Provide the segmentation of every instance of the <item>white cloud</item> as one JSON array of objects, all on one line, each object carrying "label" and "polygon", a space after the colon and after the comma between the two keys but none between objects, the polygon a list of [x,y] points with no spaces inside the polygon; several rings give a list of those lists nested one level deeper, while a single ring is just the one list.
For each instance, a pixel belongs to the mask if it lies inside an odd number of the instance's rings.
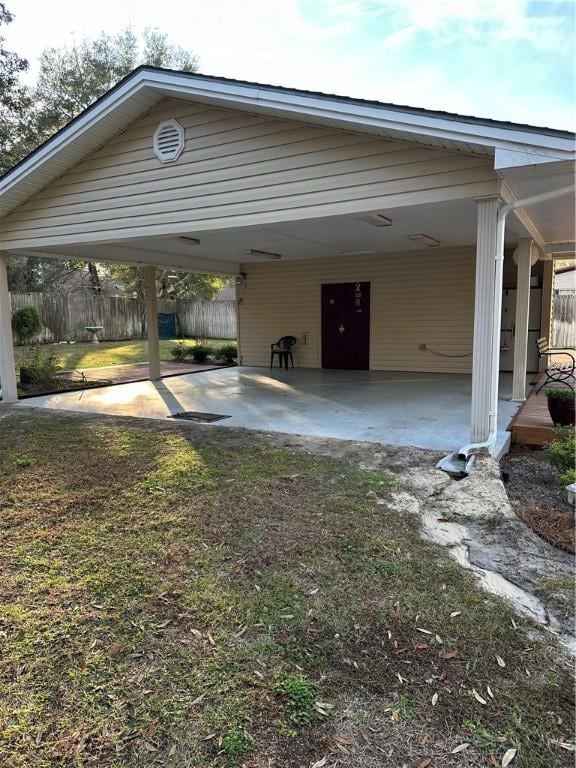
[{"label": "white cloud", "polygon": [[5,31],[9,46],[34,62],[46,45],[59,46],[105,31],[115,33],[131,23],[137,30],[154,25],[168,33],[172,40],[197,52],[204,73],[497,118],[568,127],[572,124],[570,95],[561,96],[556,88],[555,63],[560,55],[569,56],[569,25],[551,11],[536,18],[529,17],[527,0],[272,0],[148,0],[99,0],[95,3],[80,3],[76,0],[18,0],[14,7],[16,21]]}]

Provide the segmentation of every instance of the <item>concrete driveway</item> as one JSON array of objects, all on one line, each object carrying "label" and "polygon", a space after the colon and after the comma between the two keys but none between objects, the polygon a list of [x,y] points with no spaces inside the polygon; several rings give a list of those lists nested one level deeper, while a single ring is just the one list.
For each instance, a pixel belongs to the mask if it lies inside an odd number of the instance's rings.
[{"label": "concrete driveway", "polygon": [[[237,367],[174,377],[157,382],[146,381],[26,399],[24,405],[84,412],[164,419],[175,413],[188,410],[220,414],[230,417],[216,422],[220,426],[236,426],[269,431],[367,441],[451,451],[467,443],[469,434],[471,377],[466,375],[303,369],[276,369]],[[519,405],[508,400],[511,390],[511,374],[502,374],[499,422],[501,446],[507,438],[506,427]]]}]

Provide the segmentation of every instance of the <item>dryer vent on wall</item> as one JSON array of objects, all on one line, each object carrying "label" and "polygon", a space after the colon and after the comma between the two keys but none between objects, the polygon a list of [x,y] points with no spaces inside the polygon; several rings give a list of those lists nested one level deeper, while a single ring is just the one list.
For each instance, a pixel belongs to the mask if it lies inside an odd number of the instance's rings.
[{"label": "dryer vent on wall", "polygon": [[160,123],[153,136],[153,147],[155,156],[162,162],[168,162],[176,160],[180,155],[184,147],[184,131],[182,126],[175,120],[173,119]]}]

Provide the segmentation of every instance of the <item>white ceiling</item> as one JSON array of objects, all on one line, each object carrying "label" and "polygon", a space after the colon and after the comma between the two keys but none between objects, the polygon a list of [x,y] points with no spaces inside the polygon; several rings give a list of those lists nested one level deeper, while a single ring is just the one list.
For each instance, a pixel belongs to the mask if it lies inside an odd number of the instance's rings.
[{"label": "white ceiling", "polygon": [[[220,231],[192,231],[181,234],[201,240],[198,245],[175,236],[167,238],[148,238],[127,240],[117,243],[58,248],[58,255],[103,261],[136,262],[210,271],[220,264],[223,271],[237,272],[240,264],[267,261],[265,258],[247,255],[247,251],[252,249],[280,254],[283,260],[310,259],[362,252],[383,254],[426,250],[432,254],[435,250],[407,237],[413,234],[425,234],[439,240],[442,248],[474,246],[476,241],[477,207],[473,200],[461,200],[378,212],[389,216],[393,225],[385,227],[374,226],[365,220],[366,213],[279,223],[255,227],[232,228]],[[519,237],[529,236],[520,223],[511,215],[507,225],[507,242],[512,245]]]}]

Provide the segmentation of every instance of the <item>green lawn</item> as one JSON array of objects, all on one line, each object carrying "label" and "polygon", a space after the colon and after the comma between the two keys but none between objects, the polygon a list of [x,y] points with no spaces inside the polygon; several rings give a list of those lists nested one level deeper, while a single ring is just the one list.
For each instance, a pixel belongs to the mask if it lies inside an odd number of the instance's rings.
[{"label": "green lawn", "polygon": [[[41,345],[40,349],[46,355],[53,352],[61,359],[64,370],[84,369],[105,366],[144,362],[148,360],[147,343],[143,341],[102,342],[97,345],[90,343],[56,344]],[[174,360],[169,351],[181,340],[160,341],[161,359],[167,361]],[[15,349],[16,368],[19,368],[21,361],[25,358],[26,348],[18,345]],[[230,343],[229,341],[209,339],[204,343],[217,348]],[[195,342],[191,340],[185,341],[192,346]]]},{"label": "green lawn", "polygon": [[282,438],[235,430],[43,413],[5,408],[0,417],[0,765],[10,768],[88,767],[109,768],[261,768],[418,766],[471,768],[500,765],[507,750],[517,750],[511,768],[557,768],[574,764],[566,745],[573,735],[571,668],[529,621],[519,618],[507,605],[479,590],[444,550],[420,539],[418,518],[389,510],[386,501],[399,485],[391,471],[363,472],[352,459],[322,457],[302,448],[287,448]]}]

